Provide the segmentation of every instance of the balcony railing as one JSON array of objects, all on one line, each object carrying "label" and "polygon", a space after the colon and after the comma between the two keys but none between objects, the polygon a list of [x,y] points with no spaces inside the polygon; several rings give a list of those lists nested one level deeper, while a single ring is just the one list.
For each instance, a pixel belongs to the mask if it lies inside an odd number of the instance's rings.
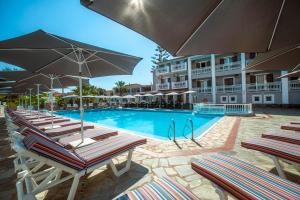
[{"label": "balcony railing", "polygon": [[211,93],[212,89],[211,91],[211,87],[196,87],[191,90],[198,92],[199,93],[207,93],[205,94]]},{"label": "balcony railing", "polygon": [[241,62],[239,61],[235,61],[237,62],[226,63],[228,64],[222,64],[216,65],[216,71],[219,72],[228,71],[238,69],[242,68],[241,67]]},{"label": "balcony railing", "polygon": [[168,83],[160,83],[162,84],[157,84],[157,89],[160,90],[166,90],[170,89],[170,84]]},{"label": "balcony railing", "polygon": [[233,93],[240,92],[241,90],[241,85],[225,85],[221,86],[217,86],[217,92],[220,93]]},{"label": "balcony railing", "polygon": [[194,69],[192,71],[192,76],[195,77],[200,76],[198,75],[204,74],[211,73],[211,67],[202,67],[204,68],[200,68]]},{"label": "balcony railing", "polygon": [[292,90],[300,90],[300,81],[296,80],[297,81],[290,81],[289,84],[289,89]]},{"label": "balcony railing", "polygon": [[182,81],[180,82],[172,82],[172,89],[178,89],[187,88],[188,86],[187,81]]},{"label": "balcony railing", "polygon": [[166,67],[157,68],[156,70],[156,74],[159,74],[157,75],[162,74],[169,73],[169,67],[166,66]]},{"label": "balcony railing", "polygon": [[274,83],[258,84],[247,84],[247,91],[250,92],[267,91],[281,91],[281,83],[279,82],[272,82]]},{"label": "balcony railing", "polygon": [[199,114],[219,114],[238,115],[252,115],[253,113],[252,104],[208,104],[198,103],[193,105],[194,110],[193,108],[194,113]]},{"label": "balcony railing", "polygon": [[183,63],[179,64],[175,64],[171,65],[171,72],[175,72],[188,70],[187,69],[187,63]]}]

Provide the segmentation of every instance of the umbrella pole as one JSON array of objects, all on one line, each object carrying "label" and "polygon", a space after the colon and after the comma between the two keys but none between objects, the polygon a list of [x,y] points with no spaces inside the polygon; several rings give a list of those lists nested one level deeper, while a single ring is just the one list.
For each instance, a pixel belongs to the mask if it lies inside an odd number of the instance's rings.
[{"label": "umbrella pole", "polygon": [[31,95],[32,88],[29,88],[29,109],[31,113],[32,108]]},{"label": "umbrella pole", "polygon": [[52,118],[51,123],[51,127],[52,129],[54,125],[53,116],[53,79],[54,79],[53,75],[50,76],[51,84],[51,98],[50,99],[51,103],[50,101],[51,105],[51,120]]},{"label": "umbrella pole", "polygon": [[83,129],[83,116],[84,112],[82,98],[82,64],[83,64],[81,60],[82,55],[82,51],[83,50],[79,49],[79,63],[78,61],[79,67],[79,81],[80,103],[80,113],[81,127],[80,132],[81,136],[81,140],[82,144],[84,142]]},{"label": "umbrella pole", "polygon": [[[39,114],[40,108],[39,95],[39,88],[40,84],[37,84],[37,110]],[[38,114],[38,119],[40,117]]]}]

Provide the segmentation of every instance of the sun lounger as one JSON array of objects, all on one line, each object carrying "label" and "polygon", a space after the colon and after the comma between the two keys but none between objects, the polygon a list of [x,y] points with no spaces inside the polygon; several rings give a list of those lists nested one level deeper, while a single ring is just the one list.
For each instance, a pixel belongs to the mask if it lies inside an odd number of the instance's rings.
[{"label": "sun lounger", "polygon": [[261,138],[255,138],[250,140],[241,142],[241,146],[250,149],[254,150],[259,151],[266,154],[268,156],[273,160],[276,167],[278,173],[280,177],[285,178],[285,174],[284,173],[281,165],[279,161],[279,159],[283,160],[292,164],[296,167],[300,164],[300,146],[298,145],[288,143],[271,139]]},{"label": "sun lounger", "polygon": [[[98,142],[92,144],[73,151],[66,149],[58,144],[34,135],[30,135],[24,138],[23,143],[17,142],[14,149],[20,154],[34,159],[41,163],[32,169],[26,170],[26,165],[23,165],[25,169],[22,178],[19,179],[16,185],[17,189],[18,199],[25,199],[28,197],[33,197],[37,194],[54,186],[73,178],[72,185],[68,196],[68,200],[74,199],[78,184],[81,177],[92,172],[100,167],[109,165],[116,176],[119,176],[126,172],[130,169],[131,159],[134,148],[138,146],[146,143],[146,139],[135,136],[122,134],[122,135],[111,137],[105,140]],[[125,167],[121,170],[117,170],[112,160],[116,156],[128,152],[128,156]],[[39,172],[44,165],[50,166],[51,167]],[[61,176],[63,172],[65,175]],[[24,193],[24,187],[26,190]]]},{"label": "sun lounger", "polygon": [[58,117],[54,116],[53,118],[51,117],[43,118],[39,119],[27,120],[28,121],[31,123],[38,122],[40,122],[54,119],[56,120],[57,119],[62,119],[62,117]]},{"label": "sun lounger", "polygon": [[44,130],[55,128],[58,128],[68,126],[77,125],[82,123],[80,121],[72,120],[70,122],[70,120],[66,122],[62,122],[53,124],[53,126],[52,128],[52,124],[48,124],[40,126],[38,126],[39,129]]},{"label": "sun lounger", "polygon": [[270,132],[266,133],[263,133],[262,136],[264,138],[272,139],[277,140],[288,143],[300,145],[300,133],[296,132],[292,133],[294,132],[289,133],[285,132]]},{"label": "sun lounger", "polygon": [[281,125],[281,129],[295,131],[300,132],[300,124],[295,124],[289,123],[287,124]]},{"label": "sun lounger", "polygon": [[232,157],[226,156],[219,154],[213,154],[192,162],[192,169],[204,177],[210,180],[215,188],[221,199],[228,199],[228,193],[237,199],[248,200],[258,199],[262,200],[271,199],[277,199],[294,200],[300,198],[300,187],[299,185],[279,177],[245,162]]},{"label": "sun lounger", "polygon": [[40,122],[32,122],[32,124],[36,126],[40,126],[52,124],[52,120],[54,124],[60,123],[63,122],[67,122],[71,120],[66,118],[62,118],[60,119],[55,119],[51,120],[53,119],[38,121]]},{"label": "sun lounger", "polygon": [[128,192],[124,195],[116,199],[119,200],[165,200],[169,199],[176,200],[196,200],[200,199],[198,198],[193,194],[183,187],[183,186],[176,182],[172,179],[166,176],[165,176],[147,184],[135,190]]}]

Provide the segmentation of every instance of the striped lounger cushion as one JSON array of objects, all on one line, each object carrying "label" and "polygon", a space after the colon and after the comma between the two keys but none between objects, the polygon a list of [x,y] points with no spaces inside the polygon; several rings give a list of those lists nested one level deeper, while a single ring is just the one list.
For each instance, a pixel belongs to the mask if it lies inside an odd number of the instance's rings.
[{"label": "striped lounger cushion", "polygon": [[276,132],[271,132],[267,133],[263,133],[262,136],[264,138],[272,139],[281,141],[289,143],[294,144],[300,145],[300,133],[294,132],[296,133],[288,133],[282,132],[280,133]]},{"label": "striped lounger cushion", "polygon": [[146,143],[146,139],[136,136],[124,134],[121,134],[116,136],[108,138],[102,141],[99,141],[89,145],[74,150],[76,154],[90,166],[98,163],[108,159],[121,153],[123,153],[140,145],[142,145]]},{"label": "striped lounger cushion", "polygon": [[192,169],[201,175],[205,177],[234,196],[238,199],[247,200],[259,199],[263,200],[270,199],[286,199],[293,200],[300,199],[300,186],[287,180],[283,179],[264,170],[258,168],[254,166],[242,161],[235,158],[218,154],[213,154],[199,160],[192,162]]},{"label": "striped lounger cushion", "polygon": [[[75,125],[67,126],[51,129],[46,130],[44,131],[47,136],[49,137],[53,137],[65,135],[71,133],[79,132],[81,129],[81,124],[77,124]],[[93,129],[94,127],[94,125],[90,124],[84,124],[83,127],[84,130],[89,129]]]},{"label": "striped lounger cushion", "polygon": [[80,170],[85,168],[86,163],[82,160],[74,153],[71,151],[66,149],[60,145],[54,142],[53,142],[41,137],[39,137],[36,135],[31,134],[31,135],[26,136],[23,140],[23,142],[26,148],[51,159],[63,164],[64,165],[71,167],[75,169],[79,169]]},{"label": "striped lounger cushion", "polygon": [[[50,119],[48,120],[36,122],[32,122],[33,125],[38,126],[47,125],[52,124],[52,120]],[[70,121],[70,119],[63,118],[61,119],[55,119],[54,118],[53,123],[58,123]]]},{"label": "striped lounger cushion", "polygon": [[291,161],[298,163],[300,163],[300,150],[299,145],[292,144],[271,139],[260,138],[257,138],[246,141],[241,142],[241,146],[246,148],[255,150],[268,154],[285,159]]},{"label": "striped lounger cushion", "polygon": [[170,200],[196,200],[200,199],[198,198],[182,186],[170,178],[166,176],[159,179],[149,183],[133,191],[131,191],[120,197],[116,200]]},{"label": "striped lounger cushion", "polygon": [[291,123],[287,124],[281,125],[281,129],[288,130],[290,130],[300,132],[300,124],[292,124]]}]

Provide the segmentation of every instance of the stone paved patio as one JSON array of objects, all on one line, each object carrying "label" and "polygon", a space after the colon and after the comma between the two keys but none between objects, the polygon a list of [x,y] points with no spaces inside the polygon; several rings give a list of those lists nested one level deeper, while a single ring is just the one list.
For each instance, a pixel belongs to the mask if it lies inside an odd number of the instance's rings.
[{"label": "stone paved patio", "polygon": [[[178,141],[177,145],[169,141],[164,142],[156,140],[149,139],[147,144],[138,149],[134,153],[132,167],[129,172],[118,178],[114,177],[111,171],[105,167],[101,168],[82,178],[77,192],[76,199],[102,199],[100,200],[112,199],[124,192],[140,186],[162,175],[168,175],[176,180],[202,199],[219,199],[213,188],[208,180],[195,173],[190,166],[191,160],[212,152],[221,152],[225,154],[232,155],[251,163],[266,170],[276,173],[274,166],[272,161],[261,153],[245,149],[240,147],[240,141],[254,137],[259,137],[263,131],[278,130],[281,124],[290,121],[300,120],[300,110],[290,109],[264,109],[258,111],[256,117],[224,117],[203,137],[194,142],[190,141]],[[0,199],[16,199],[16,193],[15,186],[16,176],[14,172],[12,161],[15,153],[10,150],[3,118],[0,123]],[[38,195],[38,199],[65,199],[70,188],[71,180]],[[284,165],[290,180],[300,183],[300,174],[292,167],[286,164]],[[126,158],[126,155],[114,160],[121,165]]]}]

